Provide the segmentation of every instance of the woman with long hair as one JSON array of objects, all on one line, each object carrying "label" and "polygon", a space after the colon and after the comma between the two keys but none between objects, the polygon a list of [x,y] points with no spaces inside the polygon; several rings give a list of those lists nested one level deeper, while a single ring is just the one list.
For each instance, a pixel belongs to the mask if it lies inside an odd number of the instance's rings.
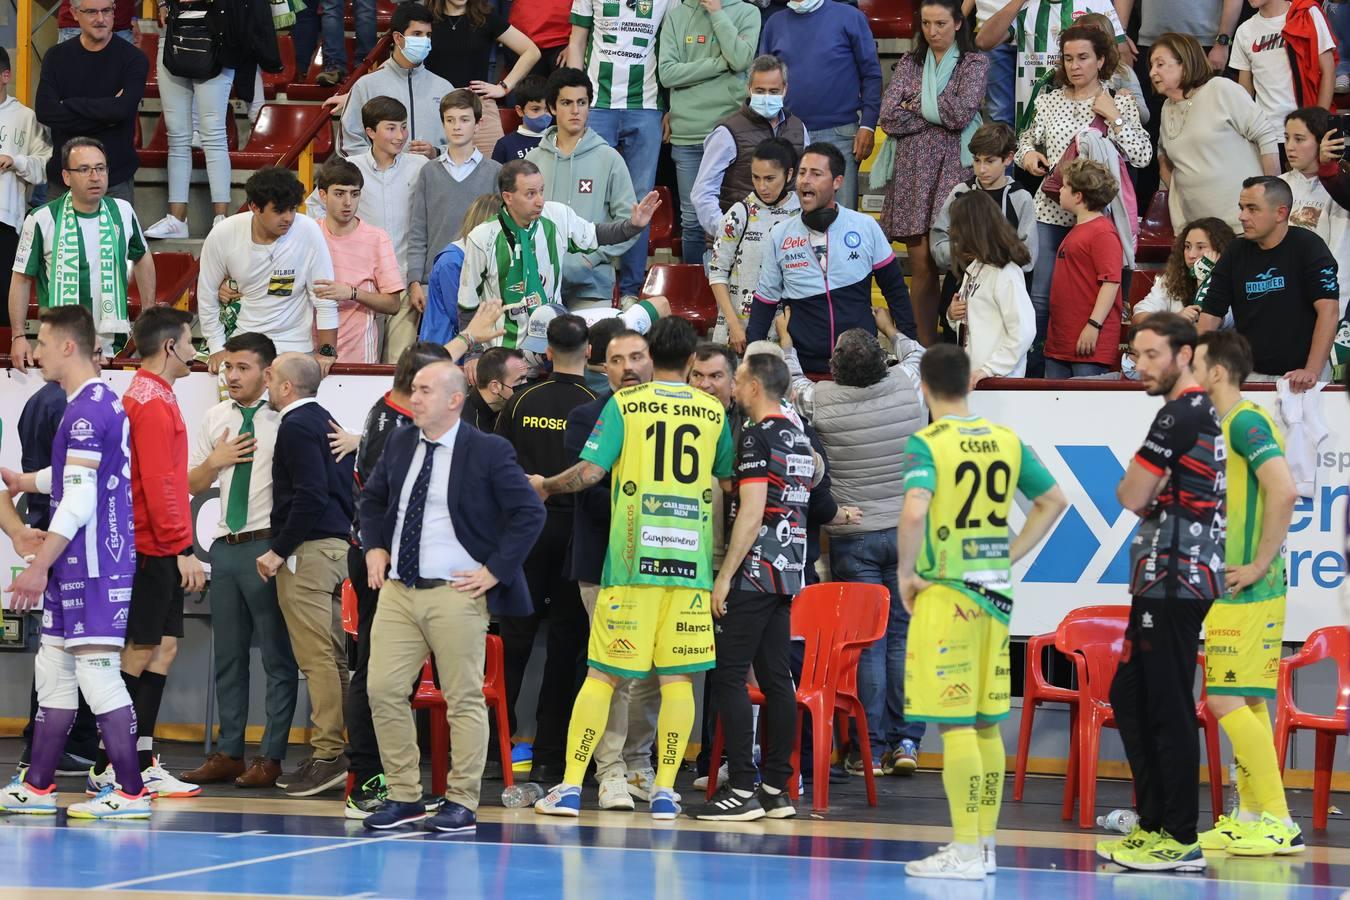
[{"label": "woman with long hair", "polygon": [[971,388],[988,377],[1024,377],[1028,353],[1035,336],[1035,317],[1022,267],[1031,260],[1027,248],[988,193],[976,190],[955,197],[949,210],[953,261],[965,269],[963,283],[947,312],[948,323],[958,329],[971,360]]},{"label": "woman with long hair", "polygon": [[1194,323],[1202,310],[1197,298],[1197,292],[1234,235],[1228,224],[1220,219],[1208,217],[1189,222],[1179,230],[1163,273],[1155,279],[1148,294],[1135,305],[1131,312],[1131,323],[1136,324],[1154,312],[1176,312]]},{"label": "woman with long hair", "polygon": [[929,232],[941,204],[957,183],[970,176],[971,157],[966,144],[980,124],[978,111],[984,96],[988,57],[974,51],[970,23],[957,0],[922,0],[920,11],[921,28],[913,51],[900,59],[882,101],[879,124],[895,145],[894,163],[879,222],[887,237],[906,244],[911,275],[911,299],[919,341],[927,346],[937,340],[938,270],[929,251]]}]

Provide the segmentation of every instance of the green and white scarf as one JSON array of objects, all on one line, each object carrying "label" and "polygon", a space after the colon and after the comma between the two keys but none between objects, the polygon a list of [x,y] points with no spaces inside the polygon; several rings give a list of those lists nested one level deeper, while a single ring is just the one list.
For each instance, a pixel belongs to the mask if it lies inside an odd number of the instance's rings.
[{"label": "green and white scarf", "polygon": [[306,3],[301,0],[270,0],[271,13],[274,27],[279,30],[292,27],[296,21],[297,13],[308,7]]},{"label": "green and white scarf", "polygon": [[543,230],[553,272],[560,271],[557,255],[556,224],[542,216],[525,229],[517,225],[506,209],[499,211],[498,220],[503,231],[503,239],[498,241],[496,247],[499,284],[505,314],[503,346],[517,347],[531,311],[550,299],[539,267],[535,238],[539,230]]},{"label": "green and white scarf", "polygon": [[[99,334],[129,334],[131,326],[128,315],[126,248],[123,223],[115,202],[105,196],[100,202],[98,217],[98,271],[90,271],[91,307],[94,300],[92,287],[97,281],[99,310],[94,311]],[[68,193],[59,198],[53,211],[54,243],[50,259],[49,280],[49,298],[51,306],[80,305],[81,232],[74,207]]]}]

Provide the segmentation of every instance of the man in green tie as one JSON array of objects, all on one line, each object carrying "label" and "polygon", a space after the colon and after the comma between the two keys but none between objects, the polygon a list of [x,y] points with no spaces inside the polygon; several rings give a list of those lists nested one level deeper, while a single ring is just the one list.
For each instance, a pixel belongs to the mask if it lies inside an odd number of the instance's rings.
[{"label": "man in green tie", "polygon": [[[212,567],[210,592],[220,726],[219,748],[199,768],[184,776],[195,783],[204,784],[233,780],[237,787],[272,787],[281,772],[297,698],[297,666],[277,599],[274,580],[265,582],[258,575],[255,560],[269,550],[272,501],[272,457],[280,416],[265,401],[266,373],[277,355],[272,340],[259,333],[240,333],[226,341],[223,366],[229,397],[206,412],[190,451],[189,491],[196,497],[219,482],[220,517],[210,550]],[[266,721],[259,755],[246,765],[244,736],[248,719],[250,647],[256,636],[267,680]]]}]

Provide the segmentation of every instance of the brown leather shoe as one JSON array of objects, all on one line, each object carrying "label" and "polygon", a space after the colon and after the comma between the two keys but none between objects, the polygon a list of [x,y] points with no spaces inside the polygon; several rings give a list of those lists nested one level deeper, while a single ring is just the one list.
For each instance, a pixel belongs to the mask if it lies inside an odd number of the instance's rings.
[{"label": "brown leather shoe", "polygon": [[243,760],[233,758],[223,753],[216,752],[209,755],[204,764],[195,770],[183,774],[183,779],[196,784],[205,784],[220,783],[232,780],[245,771],[245,765]]},{"label": "brown leather shoe", "polygon": [[276,779],[282,774],[282,768],[279,762],[265,757],[256,757],[251,760],[249,768],[233,780],[237,788],[267,788],[275,786]]}]

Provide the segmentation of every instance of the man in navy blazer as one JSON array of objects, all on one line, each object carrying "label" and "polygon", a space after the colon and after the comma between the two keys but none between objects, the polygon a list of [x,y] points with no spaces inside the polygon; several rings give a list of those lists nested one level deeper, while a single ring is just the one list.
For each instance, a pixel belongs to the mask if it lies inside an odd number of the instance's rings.
[{"label": "man in navy blazer", "polygon": [[468,387],[463,371],[450,362],[434,362],[416,373],[409,405],[415,425],[401,427],[390,438],[360,498],[361,544],[365,553],[370,587],[380,591],[371,637],[368,691],[373,721],[388,786],[388,801],[363,821],[367,828],[382,830],[425,819],[415,727],[406,695],[429,652],[434,655],[456,747],[444,802],[427,826],[445,833],[473,832],[489,735],[488,719],[482,696],[488,614],[525,616],[533,609],[522,565],[545,524],[545,508],[528,482],[509,442],[460,422]]}]

